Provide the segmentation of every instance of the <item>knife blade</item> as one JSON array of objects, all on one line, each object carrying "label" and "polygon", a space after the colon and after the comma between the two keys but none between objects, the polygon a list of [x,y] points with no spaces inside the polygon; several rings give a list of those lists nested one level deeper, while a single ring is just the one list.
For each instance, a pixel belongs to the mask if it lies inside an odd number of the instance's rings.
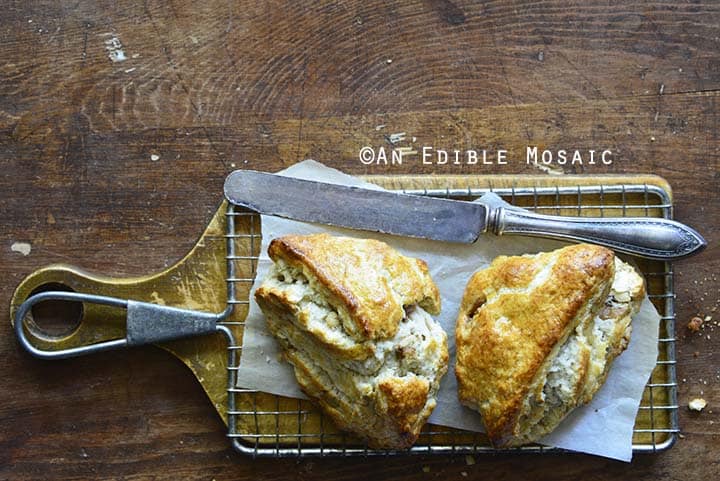
[{"label": "knife blade", "polygon": [[227,178],[224,187],[226,198],[231,202],[263,214],[303,221],[404,236],[463,243],[473,243],[484,230],[486,223],[487,210],[483,204],[457,201],[338,185],[298,179],[249,170],[233,171]]},{"label": "knife blade", "polygon": [[224,189],[225,196],[229,202],[263,214],[301,221],[447,242],[474,243],[482,233],[491,232],[497,235],[512,234],[594,243],[622,252],[648,258],[666,260],[678,259],[697,253],[706,246],[705,240],[692,228],[668,219],[635,217],[629,218],[598,218],[543,215],[513,207],[491,194],[487,194],[478,201],[471,202],[413,195],[305,180],[250,170],[236,170],[226,178]]}]

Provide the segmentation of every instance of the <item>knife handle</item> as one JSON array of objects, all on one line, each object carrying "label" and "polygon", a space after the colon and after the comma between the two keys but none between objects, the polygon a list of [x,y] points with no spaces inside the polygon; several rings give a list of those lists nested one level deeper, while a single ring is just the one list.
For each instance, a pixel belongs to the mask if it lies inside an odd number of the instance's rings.
[{"label": "knife handle", "polygon": [[494,215],[489,216],[490,230],[498,235],[513,234],[592,243],[608,247],[617,251],[651,259],[666,260],[680,259],[703,249],[706,245],[704,238],[692,228],[672,220],[660,218],[600,218],[555,216],[498,207]]}]

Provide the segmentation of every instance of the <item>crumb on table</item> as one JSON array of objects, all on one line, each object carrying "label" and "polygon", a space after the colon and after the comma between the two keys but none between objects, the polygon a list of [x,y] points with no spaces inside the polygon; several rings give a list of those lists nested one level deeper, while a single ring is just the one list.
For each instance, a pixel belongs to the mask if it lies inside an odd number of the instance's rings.
[{"label": "crumb on table", "polygon": [[698,332],[701,328],[703,324],[704,321],[701,317],[695,316],[688,322],[687,327],[690,330],[694,332]]},{"label": "crumb on table", "polygon": [[707,405],[707,401],[705,399],[699,398],[694,398],[688,403],[688,407],[690,410],[699,412],[703,410]]}]

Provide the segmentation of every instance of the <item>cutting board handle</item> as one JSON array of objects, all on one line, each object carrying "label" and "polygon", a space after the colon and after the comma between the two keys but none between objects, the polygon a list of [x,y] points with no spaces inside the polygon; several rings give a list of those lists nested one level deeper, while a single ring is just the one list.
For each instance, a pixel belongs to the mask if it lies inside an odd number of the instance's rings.
[{"label": "cutting board handle", "polygon": [[[65,264],[50,265],[33,272],[20,282],[10,302],[10,321],[20,333],[20,344],[24,336],[34,349],[52,352],[70,350],[71,356],[104,349],[72,351],[77,348],[111,342],[106,348],[138,344],[128,332],[139,334],[141,342],[151,342],[179,359],[193,372],[221,417],[227,422],[228,380],[233,374],[227,367],[235,364],[234,358],[239,351],[235,346],[241,337],[250,283],[243,280],[252,276],[250,259],[258,253],[259,243],[244,242],[257,227],[257,222],[246,215],[236,214],[222,202],[192,250],[174,264],[160,272],[144,276],[128,278],[102,276]],[[177,333],[175,322],[179,311],[184,323],[196,324],[181,330],[210,332],[213,325],[224,335],[206,335],[172,340],[168,337],[157,338],[159,318],[171,321],[164,329]],[[49,333],[38,325],[39,316],[61,317],[63,321],[77,321]],[[233,275],[227,268],[233,242],[237,244],[237,272]],[[233,221],[238,236],[227,236],[228,228]],[[228,297],[230,278],[236,278],[232,294],[237,297]],[[54,359],[69,356],[51,354],[43,357]],[[221,322],[216,322],[229,311],[233,311]],[[138,325],[130,328],[127,321]]]},{"label": "cutting board handle", "polygon": [[[161,342],[217,332],[217,323],[229,314],[229,309],[219,313],[210,313],[167,306],[160,304],[98,294],[109,292],[120,294],[130,288],[142,285],[147,279],[124,280],[96,277],[67,265],[55,265],[37,271],[23,281],[17,289],[11,304],[11,314],[16,335],[22,346],[35,357],[46,359],[62,359],[121,347]],[[35,316],[52,316],[55,322],[66,324],[66,332],[49,333],[41,327]],[[49,305],[35,313],[34,308],[45,303]],[[68,319],[57,319],[65,315]]]}]

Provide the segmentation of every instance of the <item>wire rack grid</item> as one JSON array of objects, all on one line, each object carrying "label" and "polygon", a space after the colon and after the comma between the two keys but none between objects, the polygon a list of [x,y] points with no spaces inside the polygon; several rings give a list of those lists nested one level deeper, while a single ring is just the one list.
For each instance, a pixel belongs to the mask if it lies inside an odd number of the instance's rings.
[{"label": "wire rack grid", "polygon": [[[469,454],[508,452],[556,452],[560,449],[534,445],[498,450],[491,447],[483,434],[426,424],[415,446],[406,451],[372,450],[365,444],[336,429],[321,411],[305,400],[286,398],[236,386],[236,380],[244,321],[249,305],[248,297],[256,269],[261,237],[259,216],[255,213],[237,209],[229,204],[226,213],[226,226],[228,315],[221,324],[228,335],[228,396],[227,409],[228,435],[236,451],[254,456],[304,456],[422,454],[456,453]],[[535,211],[558,215],[591,216],[639,216],[672,218],[672,205],[669,193],[657,186],[641,184],[565,187],[530,187],[402,190],[409,194],[471,200],[491,191],[513,204]],[[645,276],[649,297],[660,314],[659,353],[657,364],[645,389],[636,421],[633,438],[633,451],[639,453],[655,452],[671,448],[679,433],[675,349],[673,270],[670,263],[633,259]]]}]

